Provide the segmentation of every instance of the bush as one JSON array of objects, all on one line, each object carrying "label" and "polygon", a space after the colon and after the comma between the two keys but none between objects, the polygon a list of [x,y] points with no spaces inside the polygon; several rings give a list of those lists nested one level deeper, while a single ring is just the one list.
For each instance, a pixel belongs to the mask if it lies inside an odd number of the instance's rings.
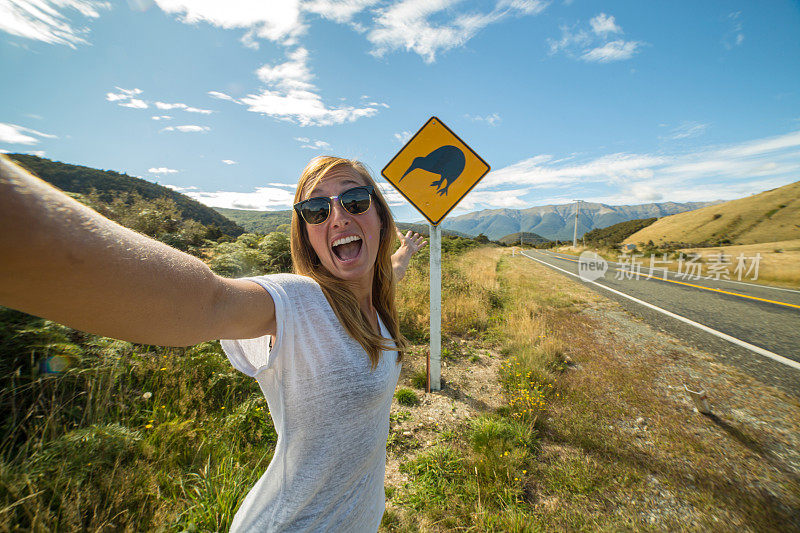
[{"label": "bush", "polygon": [[413,390],[406,388],[401,388],[396,391],[394,396],[401,405],[410,406],[415,406],[419,404],[419,399],[417,395]]},{"label": "bush", "polygon": [[279,232],[272,232],[261,240],[259,246],[259,250],[265,254],[264,260],[270,272],[290,272],[292,267],[289,238],[286,234]]}]

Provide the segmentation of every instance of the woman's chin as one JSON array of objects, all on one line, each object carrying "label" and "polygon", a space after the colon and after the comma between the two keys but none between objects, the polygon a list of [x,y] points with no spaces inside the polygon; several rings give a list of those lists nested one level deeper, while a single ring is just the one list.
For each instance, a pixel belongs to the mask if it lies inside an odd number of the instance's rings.
[{"label": "woman's chin", "polygon": [[360,281],[364,280],[372,282],[373,269],[366,259],[362,250],[359,254],[352,258],[348,259],[341,259],[333,253],[329,264],[325,264],[326,267],[333,276],[346,281]]}]

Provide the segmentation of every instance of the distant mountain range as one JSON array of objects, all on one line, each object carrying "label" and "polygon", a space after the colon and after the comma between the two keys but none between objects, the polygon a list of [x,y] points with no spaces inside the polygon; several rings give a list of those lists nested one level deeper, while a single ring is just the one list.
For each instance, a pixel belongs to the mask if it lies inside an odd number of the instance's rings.
[{"label": "distant mountain range", "polygon": [[[484,234],[492,240],[497,240],[508,235],[521,232],[531,232],[551,240],[572,240],[574,230],[576,205],[570,204],[541,206],[524,209],[495,209],[479,211],[445,219],[442,223],[443,228],[471,235]],[[667,216],[721,203],[717,202],[695,202],[681,203],[669,202],[622,206],[614,206],[597,203],[582,202],[578,216],[578,237],[595,228],[602,228],[630,220]]]}]

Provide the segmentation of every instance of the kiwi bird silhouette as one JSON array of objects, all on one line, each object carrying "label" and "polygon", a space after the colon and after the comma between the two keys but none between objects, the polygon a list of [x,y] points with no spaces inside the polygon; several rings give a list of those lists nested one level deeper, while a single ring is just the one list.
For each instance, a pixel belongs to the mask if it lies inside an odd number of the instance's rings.
[{"label": "kiwi bird silhouette", "polygon": [[415,158],[412,163],[400,179],[400,181],[411,172],[416,169],[421,169],[439,175],[440,179],[431,183],[430,186],[438,188],[436,193],[442,196],[447,195],[449,186],[460,176],[464,169],[466,160],[463,152],[455,146],[449,145],[445,145],[436,149],[426,156]]}]

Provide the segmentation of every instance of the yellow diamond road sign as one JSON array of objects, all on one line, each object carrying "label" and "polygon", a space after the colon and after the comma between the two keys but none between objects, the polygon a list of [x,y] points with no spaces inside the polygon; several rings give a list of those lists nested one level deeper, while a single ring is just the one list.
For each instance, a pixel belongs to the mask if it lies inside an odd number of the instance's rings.
[{"label": "yellow diamond road sign", "polygon": [[382,171],[382,175],[413,205],[420,211],[431,224],[438,225],[444,218],[490,169],[489,165],[453,132],[436,117],[431,117],[386,166]]}]

